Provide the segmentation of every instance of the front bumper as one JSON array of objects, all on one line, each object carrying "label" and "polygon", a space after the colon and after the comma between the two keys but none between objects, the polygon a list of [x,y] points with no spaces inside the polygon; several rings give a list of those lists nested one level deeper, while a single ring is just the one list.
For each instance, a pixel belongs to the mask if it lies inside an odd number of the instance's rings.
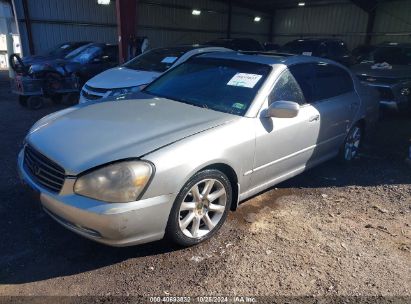
[{"label": "front bumper", "polygon": [[35,191],[40,193],[40,201],[43,208],[52,218],[68,229],[89,239],[111,246],[127,246],[145,243],[157,240],[162,239],[164,235],[170,211],[175,198],[173,194],[164,195],[129,203],[107,203],[77,195],[72,192],[75,179],[66,178],[63,188],[59,194],[53,193],[42,187],[37,184],[25,169],[23,161],[23,154],[21,151],[18,157],[18,170],[21,180]]},{"label": "front bumper", "polygon": [[25,96],[40,96],[47,95],[60,94],[77,93],[79,90],[79,81],[78,77],[71,76],[67,77],[61,77],[58,81],[52,82],[48,82],[44,79],[40,79],[34,78],[27,76],[16,75],[15,78],[10,80],[11,90],[14,94]]}]

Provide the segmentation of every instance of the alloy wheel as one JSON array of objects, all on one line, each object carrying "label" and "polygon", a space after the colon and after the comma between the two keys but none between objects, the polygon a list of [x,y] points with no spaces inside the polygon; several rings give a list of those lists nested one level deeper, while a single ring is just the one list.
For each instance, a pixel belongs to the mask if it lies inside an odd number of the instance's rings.
[{"label": "alloy wheel", "polygon": [[222,218],[227,204],[227,195],[226,190],[222,183],[215,179],[203,179],[192,187],[185,196],[179,210],[179,226],[184,235],[190,238],[198,239],[203,237],[210,233],[218,224]]},{"label": "alloy wheel", "polygon": [[352,130],[350,132],[346,140],[346,142],[344,148],[344,156],[345,160],[349,161],[353,159],[357,156],[358,152],[361,142],[361,128],[358,126],[354,126]]}]

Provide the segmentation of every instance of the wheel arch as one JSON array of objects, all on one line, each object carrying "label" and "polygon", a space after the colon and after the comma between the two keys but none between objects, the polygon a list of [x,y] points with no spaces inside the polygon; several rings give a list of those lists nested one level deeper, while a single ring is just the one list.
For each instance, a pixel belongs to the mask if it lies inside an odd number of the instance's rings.
[{"label": "wheel arch", "polygon": [[204,167],[196,172],[200,172],[209,169],[213,169],[218,170],[225,174],[229,180],[231,184],[232,190],[232,200],[230,204],[230,210],[234,211],[237,207],[238,203],[239,191],[239,186],[237,173],[235,171],[230,165],[224,163],[218,162],[220,163],[216,163],[210,164]]}]

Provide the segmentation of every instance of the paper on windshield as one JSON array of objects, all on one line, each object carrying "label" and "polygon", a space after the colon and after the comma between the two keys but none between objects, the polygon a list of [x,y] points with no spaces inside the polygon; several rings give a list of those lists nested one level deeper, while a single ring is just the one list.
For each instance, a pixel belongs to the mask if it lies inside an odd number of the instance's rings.
[{"label": "paper on windshield", "polygon": [[307,56],[312,56],[312,52],[302,52],[302,55]]},{"label": "paper on windshield", "polygon": [[263,76],[261,75],[256,74],[240,73],[236,73],[230,80],[227,84],[227,85],[240,87],[253,88],[261,78]]},{"label": "paper on windshield", "polygon": [[160,62],[165,63],[174,63],[177,59],[177,57],[166,57]]}]

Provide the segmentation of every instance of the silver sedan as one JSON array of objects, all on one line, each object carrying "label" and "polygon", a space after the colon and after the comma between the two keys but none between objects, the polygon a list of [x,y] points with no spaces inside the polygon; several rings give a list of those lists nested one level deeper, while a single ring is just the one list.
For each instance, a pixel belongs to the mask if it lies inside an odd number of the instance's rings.
[{"label": "silver sedan", "polygon": [[80,105],[54,113],[41,119],[30,130],[18,159],[19,172],[23,181],[37,193],[45,212],[65,227],[85,237],[111,246],[125,246],[149,242],[166,237],[183,246],[196,244],[209,238],[216,233],[223,224],[230,209],[235,210],[238,203],[274,185],[338,155],[344,161],[350,161],[357,156],[364,134],[373,127],[378,117],[378,103],[346,68],[334,62],[313,57],[301,56],[248,55],[234,52],[202,55],[191,59],[164,74],[129,101],[120,97],[111,101]]}]

